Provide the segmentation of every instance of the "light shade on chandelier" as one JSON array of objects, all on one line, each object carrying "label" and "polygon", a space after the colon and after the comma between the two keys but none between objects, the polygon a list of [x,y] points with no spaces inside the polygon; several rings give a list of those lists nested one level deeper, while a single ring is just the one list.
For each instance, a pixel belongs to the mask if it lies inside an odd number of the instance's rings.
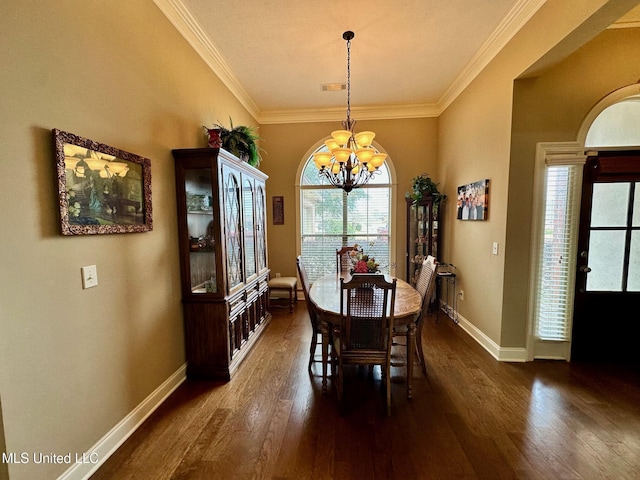
[{"label": "light shade on chandelier", "polygon": [[379,152],[371,145],[376,133],[369,131],[354,133],[354,128],[356,121],[350,118],[350,44],[355,35],[352,31],[346,31],[343,36],[347,43],[347,111],[346,118],[342,123],[343,129],[331,132],[332,139],[325,142],[328,151],[321,151],[313,154],[315,164],[319,171],[319,175],[324,176],[334,186],[342,189],[347,193],[369,182],[373,176],[380,173],[379,168],[384,162],[387,155]]}]

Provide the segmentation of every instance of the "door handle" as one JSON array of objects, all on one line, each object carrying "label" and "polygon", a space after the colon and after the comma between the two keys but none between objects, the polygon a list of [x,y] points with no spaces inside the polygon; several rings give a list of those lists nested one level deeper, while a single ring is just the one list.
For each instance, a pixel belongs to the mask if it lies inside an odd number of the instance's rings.
[{"label": "door handle", "polygon": [[585,265],[579,267],[579,271],[583,273],[587,273],[591,272],[591,268]]}]

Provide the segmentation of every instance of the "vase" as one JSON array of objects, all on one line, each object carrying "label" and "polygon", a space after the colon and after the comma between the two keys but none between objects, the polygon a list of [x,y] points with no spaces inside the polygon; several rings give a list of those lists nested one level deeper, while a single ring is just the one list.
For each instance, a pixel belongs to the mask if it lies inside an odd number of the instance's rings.
[{"label": "vase", "polygon": [[220,129],[218,128],[214,128],[212,129],[207,129],[207,133],[209,138],[208,143],[209,147],[214,148],[221,148],[222,144],[221,138],[220,135]]}]

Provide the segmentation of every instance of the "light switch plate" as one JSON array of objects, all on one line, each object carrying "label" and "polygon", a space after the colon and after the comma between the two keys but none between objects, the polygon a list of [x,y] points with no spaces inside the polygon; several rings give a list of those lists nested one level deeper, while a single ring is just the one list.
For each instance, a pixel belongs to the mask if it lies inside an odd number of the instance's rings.
[{"label": "light switch plate", "polygon": [[96,264],[89,266],[81,267],[83,289],[94,287],[98,285],[97,270]]},{"label": "light switch plate", "polygon": [[498,250],[499,246],[498,242],[493,242],[492,250],[492,254],[494,255],[498,255]]}]

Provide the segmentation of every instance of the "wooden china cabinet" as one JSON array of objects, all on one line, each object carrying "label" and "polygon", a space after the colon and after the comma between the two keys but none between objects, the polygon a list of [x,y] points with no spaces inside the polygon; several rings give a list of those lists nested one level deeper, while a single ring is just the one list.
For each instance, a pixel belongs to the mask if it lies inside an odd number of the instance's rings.
[{"label": "wooden china cabinet", "polygon": [[442,213],[445,197],[441,196],[424,195],[421,200],[406,199],[407,203],[407,232],[406,267],[407,281],[414,287],[422,265],[423,260],[429,255],[434,256],[438,262],[442,261],[441,237],[442,229]]},{"label": "wooden china cabinet", "polygon": [[269,273],[266,234],[265,174],[222,149],[211,148],[173,150],[175,165],[182,300],[183,304],[187,374],[188,378],[230,379],[271,318],[267,308],[267,284]]}]

